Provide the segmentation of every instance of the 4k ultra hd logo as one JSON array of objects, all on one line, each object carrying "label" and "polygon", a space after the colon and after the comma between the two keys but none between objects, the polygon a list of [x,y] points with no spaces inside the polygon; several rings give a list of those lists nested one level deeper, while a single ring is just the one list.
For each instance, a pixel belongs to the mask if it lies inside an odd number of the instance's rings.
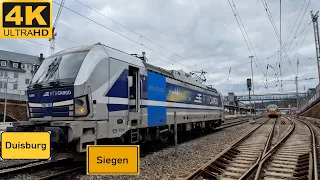
[{"label": "4k ultra hd logo", "polygon": [[0,38],[52,38],[52,0],[0,0]]}]

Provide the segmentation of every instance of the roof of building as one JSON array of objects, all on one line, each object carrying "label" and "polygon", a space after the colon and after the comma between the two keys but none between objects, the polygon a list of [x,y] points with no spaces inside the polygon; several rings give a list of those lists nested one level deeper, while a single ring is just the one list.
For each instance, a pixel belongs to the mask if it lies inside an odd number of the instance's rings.
[{"label": "roof of building", "polygon": [[0,50],[0,60],[8,60],[18,62],[30,63],[38,65],[42,64],[38,56],[35,56],[24,54],[13,52],[8,51]]}]

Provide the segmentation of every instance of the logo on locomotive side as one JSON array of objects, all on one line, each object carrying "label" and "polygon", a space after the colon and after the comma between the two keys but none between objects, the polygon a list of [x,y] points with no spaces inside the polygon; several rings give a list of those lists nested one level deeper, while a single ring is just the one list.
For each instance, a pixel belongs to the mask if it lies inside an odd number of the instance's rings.
[{"label": "logo on locomotive side", "polygon": [[198,103],[202,103],[212,105],[219,105],[219,101],[217,97],[212,96],[198,93],[194,101],[194,102]]},{"label": "logo on locomotive side", "polygon": [[215,98],[217,97],[207,95],[203,95],[203,98],[206,104],[214,105],[218,105],[219,104],[218,99],[219,98]]},{"label": "logo on locomotive side", "polygon": [[202,103],[202,94],[198,93],[194,101],[194,102],[201,103]]},{"label": "logo on locomotive side", "polygon": [[164,88],[163,88],[156,86],[149,85],[149,89],[155,91],[159,91],[157,92],[163,93],[164,92]]},{"label": "logo on locomotive side", "polygon": [[66,90],[62,91],[57,91],[45,92],[43,96],[43,97],[52,96],[60,96],[71,95],[72,94],[71,90]]}]

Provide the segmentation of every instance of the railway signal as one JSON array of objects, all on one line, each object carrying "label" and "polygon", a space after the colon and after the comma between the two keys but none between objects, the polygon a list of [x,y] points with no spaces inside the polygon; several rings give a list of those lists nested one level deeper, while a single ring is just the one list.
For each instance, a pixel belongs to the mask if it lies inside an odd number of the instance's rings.
[{"label": "railway signal", "polygon": [[247,80],[247,85],[248,91],[251,91],[251,85],[252,87],[251,80],[249,77]]},{"label": "railway signal", "polygon": [[247,80],[247,88],[249,92],[249,106],[251,117],[252,120],[252,113],[251,102],[251,98],[250,93],[252,85],[251,80],[249,77]]}]

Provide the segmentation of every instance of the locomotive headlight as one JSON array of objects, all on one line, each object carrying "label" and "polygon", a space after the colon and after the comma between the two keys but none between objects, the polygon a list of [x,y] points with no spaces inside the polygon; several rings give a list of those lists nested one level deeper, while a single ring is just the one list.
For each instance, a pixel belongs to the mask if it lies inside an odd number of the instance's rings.
[{"label": "locomotive headlight", "polygon": [[88,113],[87,103],[87,99],[85,95],[84,97],[78,98],[74,100],[75,110],[75,116],[86,116]]}]

